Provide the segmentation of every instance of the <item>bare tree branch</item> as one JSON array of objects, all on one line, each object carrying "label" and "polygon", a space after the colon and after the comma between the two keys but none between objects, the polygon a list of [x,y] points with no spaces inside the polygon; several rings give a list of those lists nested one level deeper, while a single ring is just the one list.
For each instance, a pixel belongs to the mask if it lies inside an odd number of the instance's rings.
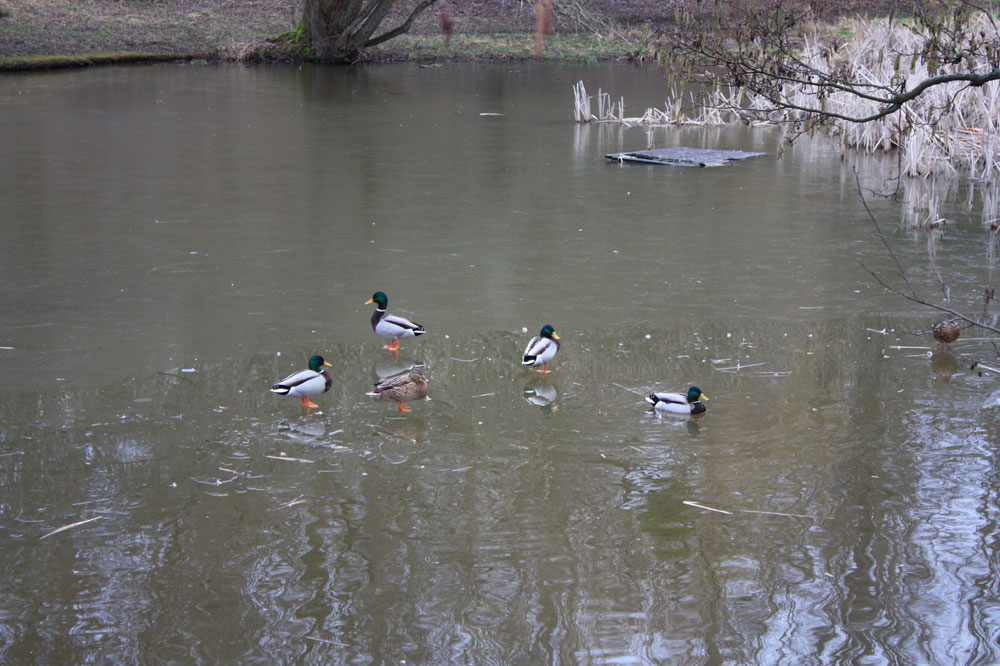
[{"label": "bare tree branch", "polygon": [[418,16],[426,9],[435,3],[438,0],[423,0],[413,10],[402,24],[378,36],[368,40],[365,44],[365,47],[371,47],[389,40],[403,34],[407,33]]},{"label": "bare tree branch", "polygon": [[[1000,334],[1000,329],[969,317],[951,308],[926,300],[919,296],[912,284],[903,266],[888,240],[882,232],[877,220],[867,204],[860,184],[860,180],[856,168],[854,173],[858,195],[875,229],[877,235],[892,258],[897,267],[898,274],[907,286],[908,292],[899,289],[885,282],[879,274],[865,265],[863,261],[858,260],[859,265],[867,272],[885,289],[915,303],[949,314],[953,319],[963,321],[969,324],[995,333]],[[988,298],[992,298],[992,289],[988,288]]]},{"label": "bare tree branch", "polygon": [[[877,220],[868,206],[861,188],[859,176],[855,167],[854,173],[858,194],[862,204],[866,211],[876,230],[876,234],[880,239],[897,266],[898,275],[903,279],[909,290],[909,295],[903,294],[909,299],[918,302],[923,303],[909,279],[898,257],[882,232]],[[876,276],[883,285],[898,293],[902,293],[882,283],[881,279]],[[865,270],[871,271],[865,266]]]}]

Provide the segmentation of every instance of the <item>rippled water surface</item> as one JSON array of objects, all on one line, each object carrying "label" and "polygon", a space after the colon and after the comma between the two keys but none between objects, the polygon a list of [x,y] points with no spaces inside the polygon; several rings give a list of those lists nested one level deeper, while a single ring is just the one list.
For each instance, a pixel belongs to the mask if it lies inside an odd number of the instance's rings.
[{"label": "rippled water surface", "polygon": [[[893,164],[843,160],[835,145],[803,139],[788,148],[776,128],[657,128],[573,124],[571,85],[578,80],[625,97],[627,115],[664,102],[666,85],[657,73],[621,66],[518,65],[340,68],[173,66],[113,68],[0,77],[0,219],[3,223],[0,341],[0,661],[6,663],[603,664],[984,664],[1000,662],[997,566],[997,410],[981,407],[996,385],[957,356],[993,354],[971,331],[948,351],[933,351],[926,330],[934,314],[883,290],[859,263],[900,284],[857,194],[855,168],[873,212],[922,294],[940,295],[927,250],[952,288],[952,308],[976,313],[994,267],[992,240],[981,222],[979,193],[965,184],[947,192],[944,234],[916,231],[904,205],[882,197]],[[603,155],[650,144],[765,151],[768,156],[714,170],[618,165]],[[333,386],[311,411],[266,390],[318,352],[332,364]],[[372,383],[416,364],[430,377],[430,396],[407,413],[365,396]],[[387,291],[390,309],[429,330],[393,356],[372,333],[365,299]],[[652,390],[684,390],[693,383],[709,394],[708,413],[692,418],[657,415],[642,399]],[[539,377],[518,365],[524,345],[547,322],[563,341],[551,375]]]}]

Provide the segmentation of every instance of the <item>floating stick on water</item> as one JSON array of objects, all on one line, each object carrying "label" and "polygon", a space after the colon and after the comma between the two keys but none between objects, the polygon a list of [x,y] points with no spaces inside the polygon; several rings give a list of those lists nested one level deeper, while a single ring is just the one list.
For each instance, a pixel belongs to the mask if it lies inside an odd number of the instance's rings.
[{"label": "floating stick on water", "polygon": [[805,518],[817,520],[824,519],[823,517],[803,514],[788,513],[768,511],[744,509],[738,509],[738,511],[745,513],[749,513],[790,517]]},{"label": "floating stick on water", "polygon": [[307,459],[284,456],[265,455],[265,457],[270,459],[286,461],[290,462],[307,463],[314,463],[314,461]]},{"label": "floating stick on water", "polygon": [[85,501],[74,503],[70,506],[81,506],[90,504],[104,502],[112,500],[109,496],[108,498],[104,498]]},{"label": "floating stick on water", "polygon": [[767,364],[764,362],[757,362],[759,363],[746,364],[742,364],[738,363],[734,366],[725,367],[721,368],[714,368],[715,370],[723,372],[732,371],[740,371],[746,368],[757,367]]},{"label": "floating stick on water", "polygon": [[[736,509],[735,511],[743,513],[749,513],[763,515],[769,515],[786,517],[805,518],[815,520],[821,520],[828,519],[821,516],[781,512],[746,509]],[[706,510],[720,513],[732,516],[735,512],[711,507],[691,500],[683,500],[683,504]]]},{"label": "floating stick on water", "polygon": [[728,511],[707,506],[694,501],[689,500],[685,500],[681,503],[691,506],[709,511],[720,513],[728,515],[732,515],[732,512]]},{"label": "floating stick on water", "polygon": [[92,518],[80,521],[60,527],[49,532],[38,539],[41,540],[53,535],[94,521],[102,519],[104,516],[97,516]]},{"label": "floating stick on water", "polygon": [[277,508],[287,508],[295,505],[304,503],[308,503],[310,500],[304,499],[300,494],[300,496],[288,502],[282,504]]}]

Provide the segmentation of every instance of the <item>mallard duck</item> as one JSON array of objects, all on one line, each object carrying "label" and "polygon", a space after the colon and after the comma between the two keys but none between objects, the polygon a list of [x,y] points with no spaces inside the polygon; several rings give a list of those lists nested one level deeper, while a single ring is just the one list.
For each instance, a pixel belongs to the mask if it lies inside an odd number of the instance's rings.
[{"label": "mallard duck", "polygon": [[400,339],[415,337],[426,333],[423,327],[402,317],[386,313],[388,299],[384,292],[379,291],[374,294],[365,304],[376,304],[376,309],[371,318],[371,324],[374,331],[379,337],[394,341],[389,345],[385,345],[384,349],[392,351],[398,351],[400,347]]},{"label": "mallard duck", "polygon": [[366,395],[392,401],[396,401],[401,412],[408,412],[412,409],[405,406],[401,403],[425,398],[428,393],[429,383],[418,368],[413,368],[406,374],[402,374],[392,378],[384,380],[374,385],[374,390]]},{"label": "mallard duck", "polygon": [[525,349],[522,359],[522,365],[532,366],[534,372],[547,374],[551,372],[546,365],[552,360],[559,349],[559,338],[552,326],[547,324],[541,330],[538,336],[532,338]]},{"label": "mallard duck", "polygon": [[945,348],[951,343],[957,340],[961,333],[961,329],[954,319],[945,319],[933,326],[932,331],[933,338],[938,341],[941,347]]},{"label": "mallard duck", "polygon": [[302,405],[307,408],[319,407],[310,398],[328,391],[332,384],[332,378],[322,367],[332,367],[330,363],[326,362],[321,355],[314,355],[309,360],[308,369],[300,370],[290,375],[273,386],[270,391],[280,395],[287,395],[301,398]]},{"label": "mallard duck", "polygon": [[701,402],[702,398],[707,401],[708,399],[697,386],[692,386],[686,394],[678,393],[656,392],[646,397],[646,401],[656,408],[679,414],[697,414],[706,412],[706,406]]}]

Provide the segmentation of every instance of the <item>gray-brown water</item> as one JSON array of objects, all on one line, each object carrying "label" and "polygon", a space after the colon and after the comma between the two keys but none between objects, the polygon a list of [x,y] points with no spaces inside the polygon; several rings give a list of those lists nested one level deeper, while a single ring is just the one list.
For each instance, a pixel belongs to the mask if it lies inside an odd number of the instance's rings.
[{"label": "gray-brown water", "polygon": [[[664,102],[665,83],[656,73],[623,66],[453,65],[428,69],[406,66],[353,69],[211,66],[113,68],[1,78],[0,157],[0,554],[0,661],[7,663],[599,664],[984,664],[1000,662],[997,566],[997,411],[981,407],[997,384],[910,331],[929,327],[933,314],[881,290],[857,259],[894,281],[895,270],[857,196],[853,170],[857,165],[869,204],[922,294],[939,299],[925,231],[914,231],[902,205],[870,194],[885,187],[892,163],[842,161],[834,145],[803,140],[777,157],[784,134],[770,128],[657,128],[653,143],[769,152],[766,158],[712,170],[613,164],[603,154],[647,147],[647,129],[573,124],[571,85],[578,79],[625,97],[627,113]],[[958,310],[976,312],[994,267],[992,239],[978,217],[979,196],[964,185],[950,195],[944,236],[930,243]],[[334,384],[310,413],[267,389],[318,352],[331,362]],[[400,417],[395,405],[364,397],[374,380],[420,363],[431,382],[430,398]],[[398,361],[371,332],[366,301],[377,289],[389,293],[389,310],[425,325],[428,335],[403,342]],[[656,415],[641,396],[693,384],[709,394],[708,413],[692,419]],[[524,345],[547,322],[563,339],[551,376],[539,378],[518,365]],[[992,352],[968,331],[954,350],[981,357]]]}]

